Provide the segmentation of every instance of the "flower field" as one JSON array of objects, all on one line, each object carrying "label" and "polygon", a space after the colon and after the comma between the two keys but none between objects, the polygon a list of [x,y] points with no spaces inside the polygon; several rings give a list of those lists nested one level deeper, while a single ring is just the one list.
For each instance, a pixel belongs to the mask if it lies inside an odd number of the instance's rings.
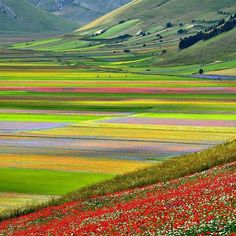
[{"label": "flower field", "polygon": [[[161,74],[140,74],[132,71],[131,67],[127,68],[128,64],[107,64],[121,68],[126,68],[126,71],[107,71],[101,66],[100,70],[67,67],[54,60],[46,62],[37,62],[29,56],[28,61],[1,59],[0,69],[1,75],[0,86],[0,175],[11,178],[11,182],[2,177],[2,181],[7,183],[0,185],[0,191],[9,196],[9,201],[16,202],[12,194],[18,194],[17,207],[19,202],[25,202],[24,197],[20,200],[21,194],[28,194],[29,198],[34,194],[40,194],[47,198],[51,195],[60,195],[117,175],[143,168],[172,157],[200,151],[219,143],[234,139],[236,131],[236,99],[235,94],[236,84],[235,80],[215,80],[194,78],[190,76],[182,75],[196,69],[196,65],[191,66],[159,68]],[[5,204],[7,198],[0,195],[0,207],[5,210],[13,208],[15,204]],[[213,70],[218,68],[233,67],[227,63],[207,66]],[[72,184],[61,187],[60,183],[68,181]],[[36,202],[37,196],[33,196],[31,200]],[[49,182],[46,176],[54,179]]]},{"label": "flower field", "polygon": [[110,194],[100,197],[93,197],[83,201],[76,201],[67,203],[59,206],[49,207],[34,213],[10,220],[2,222],[0,226],[1,235],[92,235],[90,234],[99,235],[228,235],[236,231],[236,210],[235,206],[236,188],[236,175],[235,171],[236,167],[236,162],[226,165],[217,167],[210,170],[167,182],[160,183],[141,188]]},{"label": "flower field", "polygon": [[[0,236],[171,236],[236,236],[236,57],[235,0],[191,0],[88,0],[0,0],[0,30]],[[80,24],[71,31],[58,24],[53,27],[54,17],[65,17],[68,22],[77,24],[78,18],[85,13],[84,22],[93,13],[98,16],[106,9],[105,5],[121,7],[86,25]],[[44,10],[46,25],[39,16],[34,23],[34,9],[39,13]]]},{"label": "flower field", "polygon": [[126,173],[128,171],[130,172],[135,170],[153,165],[152,163],[148,162],[143,162],[124,160],[118,159],[120,160],[109,159],[93,158],[66,156],[60,156],[56,157],[56,163],[54,156],[47,155],[43,156],[37,155],[20,155],[14,154],[16,155],[1,155],[0,164],[1,162],[1,167],[8,168],[23,168],[34,169],[34,170],[38,169],[62,171],[72,171],[92,173],[120,174]]}]

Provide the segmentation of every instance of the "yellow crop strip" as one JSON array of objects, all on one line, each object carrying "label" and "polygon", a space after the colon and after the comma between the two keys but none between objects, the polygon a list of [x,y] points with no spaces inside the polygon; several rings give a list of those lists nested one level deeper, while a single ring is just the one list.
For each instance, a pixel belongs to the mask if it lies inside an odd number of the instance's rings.
[{"label": "yellow crop strip", "polygon": [[179,105],[177,104],[186,105],[200,105],[204,106],[211,105],[225,105],[229,106],[236,105],[236,102],[232,101],[211,101],[207,100],[203,101],[195,101],[190,100],[180,101],[167,100],[149,99],[129,99],[131,100],[113,101],[70,101],[70,104],[73,105],[79,105],[77,104],[86,105],[104,105],[108,104],[113,105],[138,105],[136,106],[143,105],[157,105],[161,104],[170,105]]},{"label": "yellow crop strip", "polygon": [[141,125],[129,125],[117,124],[113,126],[111,125],[97,125],[72,127],[58,128],[42,131],[33,131],[29,133],[40,136],[67,137],[78,137],[76,138],[89,137],[109,138],[113,139],[134,140],[140,141],[145,140],[153,141],[170,142],[191,142],[195,143],[212,141],[217,142],[235,138],[235,129],[220,127],[186,127],[182,126],[181,128],[177,126],[173,127],[173,126],[168,127],[168,126],[161,127],[149,126],[148,128]]},{"label": "yellow crop strip", "polygon": [[70,77],[79,78],[97,78],[97,75],[101,76],[99,77],[101,78],[103,77],[108,78],[108,76],[112,76],[112,78],[120,78],[124,76],[126,74],[131,76],[134,77],[134,75],[128,73],[122,74],[124,73],[118,73],[94,72],[84,72],[72,70],[66,70],[66,72],[62,70],[60,71],[54,71],[49,68],[47,71],[47,69],[43,71],[38,70],[30,71],[31,72],[25,71],[1,71],[1,76],[11,76],[16,78],[19,77],[26,78],[39,77],[46,78],[50,78],[55,76],[59,78],[66,78]]},{"label": "yellow crop strip", "polygon": [[213,71],[207,72],[206,74],[220,75],[231,76],[236,76],[236,68],[230,68],[232,69],[228,69]]},{"label": "yellow crop strip", "polygon": [[[214,132],[218,132],[222,133],[229,132],[236,133],[236,127],[224,127],[198,126],[194,126],[174,125],[165,125],[137,124],[130,124],[110,123],[97,123],[93,121],[88,121],[78,124],[74,124],[67,127],[78,127],[99,128],[114,128],[127,129],[148,130],[161,130],[166,131],[164,130],[175,131],[187,131]],[[104,122],[106,119],[108,118],[104,118]],[[37,132],[39,131],[34,131]]]},{"label": "yellow crop strip", "polygon": [[1,167],[10,167],[21,168],[40,169],[51,170],[70,171],[74,171],[87,172],[98,173],[121,174],[132,171],[152,165],[150,162],[133,161],[123,160],[117,160],[101,158],[96,158],[74,157],[47,156],[35,155],[0,155],[0,161]]}]

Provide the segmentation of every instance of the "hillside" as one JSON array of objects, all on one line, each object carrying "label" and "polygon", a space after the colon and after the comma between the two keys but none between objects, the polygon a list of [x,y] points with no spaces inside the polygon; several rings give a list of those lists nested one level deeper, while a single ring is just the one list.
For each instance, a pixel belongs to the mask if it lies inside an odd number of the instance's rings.
[{"label": "hillside", "polygon": [[[235,13],[236,5],[235,1],[230,0],[224,1],[216,1],[208,0],[202,1],[199,5],[199,1],[161,0],[158,1],[144,0],[139,1],[134,1],[92,22],[78,30],[78,34],[86,35],[86,33],[99,32],[99,38],[109,39],[126,35],[130,35],[122,45],[137,53],[142,51],[147,52],[156,51],[159,55],[163,52],[171,52],[176,54],[173,59],[183,58],[182,62],[188,60],[189,64],[193,58],[194,62],[207,62],[211,60],[217,60],[218,57],[225,59],[227,58],[231,59],[235,54],[235,30],[223,35],[215,38],[204,43],[198,43],[200,45],[181,53],[177,52],[179,39],[203,30],[216,24],[223,19],[227,20],[230,15]],[[200,57],[205,49],[207,49],[207,57],[204,56]],[[186,57],[190,54],[193,56]],[[225,45],[221,45],[224,41]],[[226,50],[224,49],[226,45]]]},{"label": "hillside", "polygon": [[49,13],[41,9],[36,7],[32,4],[25,0],[17,1],[19,0],[0,0],[0,32],[5,33],[11,33],[15,32],[22,33],[60,33],[72,31],[76,26],[76,24],[66,20],[62,18]]},{"label": "hillside", "polygon": [[[111,12],[80,28],[75,32],[59,38],[43,42],[33,43],[28,42],[24,44],[14,45],[14,48],[24,49],[22,48],[44,51],[62,52],[73,53],[78,52],[92,60],[96,60],[97,64],[104,60],[106,62],[108,56],[118,63],[124,63],[129,64],[128,59],[132,62],[142,60],[154,66],[167,58],[166,62],[173,64],[175,59],[177,64],[181,63],[179,58],[183,58],[182,62],[188,61],[189,64],[197,62],[208,62],[213,60],[230,59],[234,56],[235,34],[235,30],[229,32],[214,38],[205,42],[200,42],[192,48],[179,52],[178,47],[180,39],[196,33],[218,23],[222,19],[227,20],[231,14],[235,13],[236,5],[235,1],[231,0],[223,1],[203,0],[200,5],[198,0],[194,0],[190,2],[186,0],[160,0],[156,1],[146,0],[133,1]],[[201,48],[209,52],[207,58],[196,55],[201,53]],[[217,45],[221,45],[227,41],[227,47],[217,47]],[[213,43],[219,41],[218,43]]]},{"label": "hillside", "polygon": [[[171,159],[154,166],[129,174],[117,177],[109,181],[98,184],[81,190],[77,193],[70,194],[64,203],[65,198],[58,206],[53,206],[37,211],[34,213],[0,223],[0,229],[3,234],[8,235],[44,235],[48,234],[53,235],[85,235],[92,232],[96,235],[113,235],[122,233],[126,235],[149,234],[156,234],[165,235],[171,233],[171,235],[204,235],[209,232],[226,235],[235,232],[235,188],[234,184],[236,180],[235,169],[236,169],[235,142],[224,144],[199,153],[192,154],[175,159]],[[58,233],[59,227],[63,234]]]},{"label": "hillside", "polygon": [[176,52],[171,55],[168,55],[165,60],[160,63],[160,64],[164,65],[165,64],[171,65],[172,64],[190,64],[204,62],[218,61],[222,61],[226,60],[233,59],[236,57],[236,29],[235,29],[206,41],[201,41],[195,45],[186,49]]},{"label": "hillside", "polygon": [[57,15],[61,16],[67,19],[72,20],[80,25],[83,25],[90,22],[95,19],[103,15],[108,12],[120,7],[125,4],[129,2],[131,0],[59,0],[27,0],[29,1],[37,6],[42,8]]},{"label": "hillside", "polygon": [[[180,23],[187,24],[192,24],[193,20],[198,23],[202,22],[207,23],[220,19],[224,16],[216,12],[220,11],[230,13],[235,11],[236,3],[232,0],[221,1],[207,0],[201,1],[200,5],[198,0],[189,1],[187,0],[159,0],[155,1],[149,0],[137,0],[132,2],[94,21],[82,28],[83,29],[99,28],[103,28],[117,24],[121,21],[127,21],[132,19],[136,19],[140,20],[136,26],[139,30],[148,31],[153,31],[160,26],[165,27],[167,22],[172,22],[172,24],[177,25]],[[134,26],[130,31],[135,30]]]}]

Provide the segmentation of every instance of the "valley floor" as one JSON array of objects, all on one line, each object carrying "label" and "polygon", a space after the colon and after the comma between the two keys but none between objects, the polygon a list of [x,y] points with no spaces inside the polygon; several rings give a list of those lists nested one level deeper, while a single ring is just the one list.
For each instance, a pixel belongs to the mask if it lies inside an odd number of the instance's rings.
[{"label": "valley floor", "polygon": [[[1,211],[7,210],[35,202],[41,202],[52,197],[57,197],[72,191],[101,181],[110,179],[117,175],[148,167],[171,157],[199,151],[235,138],[236,128],[236,80],[199,78],[191,77],[200,65],[169,67],[152,67],[149,72],[143,67],[132,68],[127,58],[125,64],[117,65],[122,71],[114,71],[113,64],[107,61],[107,68],[103,68],[102,63],[98,68],[64,65],[59,61],[38,53],[32,56],[28,53],[23,54],[17,51],[9,51],[0,61],[0,203]],[[206,73],[232,76],[236,61],[212,63],[205,66]]]}]

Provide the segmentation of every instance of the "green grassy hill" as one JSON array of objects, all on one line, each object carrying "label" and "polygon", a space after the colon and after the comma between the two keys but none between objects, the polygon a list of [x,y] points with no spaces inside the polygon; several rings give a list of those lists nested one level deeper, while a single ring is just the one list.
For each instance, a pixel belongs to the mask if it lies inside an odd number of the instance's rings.
[{"label": "green grassy hill", "polygon": [[176,64],[184,64],[204,62],[218,61],[222,61],[236,58],[236,29],[235,29],[206,41],[202,41],[195,45],[184,50],[173,53],[173,55],[168,55],[165,60],[160,63],[162,64],[169,64],[167,65]]},{"label": "green grassy hill", "polygon": [[0,0],[0,33],[13,33],[17,32],[22,33],[22,32],[29,33],[60,33],[72,31],[76,26],[76,24],[59,17],[51,14],[37,7],[30,3],[26,0]]},{"label": "green grassy hill", "polygon": [[[133,49],[143,50],[141,47],[145,46],[145,50],[153,48],[161,52],[162,50],[175,52],[178,47],[178,43],[180,38],[193,34],[210,26],[215,24],[221,19],[227,19],[229,15],[235,13],[236,6],[236,2],[231,0],[223,1],[203,0],[200,5],[198,0],[194,0],[190,1],[186,0],[160,0],[156,1],[146,0],[136,0],[94,21],[78,30],[78,34],[84,34],[93,32],[106,31],[98,36],[101,38],[113,38],[125,34],[129,34],[133,37],[123,45]],[[214,60],[218,57],[229,58],[234,57],[235,34],[235,30],[219,37],[215,38],[183,52],[179,53],[174,56],[172,61],[178,58],[183,58],[183,62],[187,60],[194,60],[192,62]],[[161,40],[155,35],[161,35]],[[202,52],[207,52],[207,56],[203,54]],[[172,27],[167,27],[168,23]],[[183,33],[178,33],[180,29]]]},{"label": "green grassy hill", "polygon": [[175,64],[186,63],[190,64],[235,58],[235,29],[229,32],[213,38],[204,42],[200,42],[196,45],[180,52],[178,48],[180,38],[189,36],[216,24],[223,19],[228,20],[229,16],[235,13],[236,6],[236,2],[232,0],[223,1],[203,0],[200,5],[198,0],[159,0],[155,1],[149,0],[135,0],[118,9],[111,12],[80,28],[72,34],[63,36],[54,40],[44,41],[14,45],[14,48],[21,49],[31,49],[35,50],[72,53],[80,52],[80,55],[88,58],[98,65],[107,65],[108,57],[115,62],[122,64],[129,64],[139,62],[144,66],[168,63]]},{"label": "green grassy hill", "polygon": [[[185,24],[189,23],[189,24],[193,23],[192,20],[194,20],[197,22],[203,22],[208,23],[222,18],[222,15],[218,14],[217,11],[223,11],[229,13],[233,13],[236,6],[235,1],[231,0],[221,0],[217,1],[211,0],[202,0],[200,4],[198,0],[187,1],[189,0],[159,0],[155,1],[149,0],[136,0],[92,22],[79,30],[96,28],[97,29],[101,29],[109,26],[113,26],[121,21],[127,21],[131,19],[140,19],[139,23],[135,26],[140,30],[147,31],[155,31],[155,28],[159,28],[160,26],[165,27],[167,22],[172,22],[173,24],[177,24],[181,23]],[[129,30],[135,32],[135,27]]]}]

